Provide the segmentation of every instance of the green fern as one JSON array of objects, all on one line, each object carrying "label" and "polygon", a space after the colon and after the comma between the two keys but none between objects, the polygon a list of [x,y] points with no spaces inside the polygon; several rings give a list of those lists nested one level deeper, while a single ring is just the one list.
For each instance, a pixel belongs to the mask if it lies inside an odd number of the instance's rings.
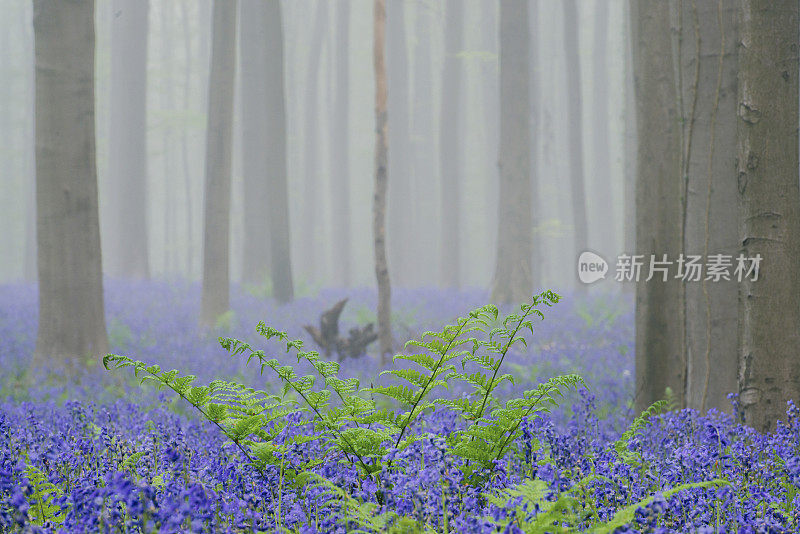
[{"label": "green fern", "polygon": [[31,465],[27,465],[24,469],[24,474],[33,488],[32,492],[28,497],[28,502],[30,506],[29,511],[33,524],[40,526],[44,526],[45,522],[50,522],[51,524],[62,525],[69,509],[63,509],[58,505],[53,502],[63,495],[63,491],[57,486],[51,483],[44,472],[35,466]]},{"label": "green fern", "polygon": [[670,409],[670,400],[660,400],[655,402],[637,417],[619,439],[615,442],[613,446],[618,456],[626,463],[634,466],[638,464],[637,455],[628,450],[630,440],[639,432],[644,428],[650,419]]}]

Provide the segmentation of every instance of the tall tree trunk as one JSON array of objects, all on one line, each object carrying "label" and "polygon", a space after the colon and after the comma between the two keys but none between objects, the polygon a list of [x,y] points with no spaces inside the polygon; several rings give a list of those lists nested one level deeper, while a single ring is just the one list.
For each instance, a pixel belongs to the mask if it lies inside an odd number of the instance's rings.
[{"label": "tall tree trunk", "polygon": [[[679,28],[681,57],[683,148],[682,162],[685,179],[685,219],[683,247],[686,254],[702,256],[708,262],[710,255],[722,254],[735,256],[739,249],[736,211],[731,209],[737,202],[736,183],[729,178],[735,173],[736,143],[736,106],[737,64],[736,5],[729,2],[682,3]],[[685,304],[686,406],[702,411],[711,407],[730,412],[727,394],[737,390],[737,313],[738,283],[734,280],[708,281],[704,275],[702,280],[684,283]]]},{"label": "tall tree trunk", "polygon": [[327,17],[327,2],[317,2],[315,19],[312,31],[306,83],[306,105],[304,110],[305,166],[305,173],[303,203],[304,209],[302,224],[303,247],[304,257],[302,261],[303,275],[309,280],[316,282],[323,271],[319,263],[324,256],[317,251],[323,241],[318,238],[321,230],[319,217],[321,196],[317,194],[322,182],[320,175],[320,141],[319,130],[320,126],[319,107],[319,83],[321,59],[323,48]]},{"label": "tall tree trunk", "polygon": [[378,289],[378,308],[377,313],[380,351],[382,364],[386,364],[388,355],[392,349],[391,314],[391,288],[386,255],[386,233],[385,229],[386,209],[388,152],[387,83],[384,52],[385,44],[386,5],[384,0],[374,0],[374,41],[373,45],[376,94],[375,101],[376,129],[375,158],[375,185],[373,205],[373,228],[375,267]]},{"label": "tall tree trunk", "polygon": [[270,236],[270,269],[274,298],[280,302],[290,302],[294,297],[292,270],[290,238],[287,166],[287,145],[284,76],[284,49],[283,22],[280,2],[266,2],[267,10],[264,14],[263,26],[267,39],[267,48],[271,53],[267,55],[266,78],[268,83],[266,116],[269,122],[264,149],[267,155],[267,165],[270,192],[268,204]]},{"label": "tall tree trunk", "polygon": [[527,301],[532,293],[531,265],[532,253],[530,167],[529,44],[528,0],[506,0],[500,4],[500,133],[499,156],[500,190],[497,259],[490,298],[495,302],[516,303]]},{"label": "tall tree trunk", "polygon": [[148,15],[148,2],[143,0],[114,0],[111,34],[111,104],[109,126],[109,169],[108,176],[111,206],[109,210],[108,235],[105,259],[107,273],[114,277],[149,278],[149,259],[146,209],[147,205],[146,110]]},{"label": "tall tree trunk", "polygon": [[744,258],[753,258],[760,254],[762,259],[757,281],[748,276],[740,286],[739,315],[740,349],[739,371],[740,405],[744,423],[762,432],[773,431],[779,418],[785,420],[786,401],[800,402],[800,282],[797,272],[800,261],[800,192],[798,188],[798,5],[797,1],[741,0],[738,94],[738,160],[739,230]]},{"label": "tall tree trunk", "polygon": [[609,2],[601,1],[596,3],[593,56],[595,60],[593,66],[594,89],[593,94],[593,116],[592,141],[594,156],[594,167],[591,173],[591,181],[593,185],[593,205],[598,206],[593,218],[593,227],[596,231],[593,242],[603,257],[610,261],[617,253],[615,219],[612,214],[616,213],[612,185],[614,181],[611,174],[610,151],[610,143],[611,133],[609,125],[610,121],[608,106],[611,91],[609,86],[608,65],[608,22]]},{"label": "tall tree trunk", "polygon": [[387,96],[388,113],[393,117],[388,143],[392,147],[393,155],[389,163],[388,174],[393,177],[390,185],[388,213],[389,219],[388,246],[395,284],[405,286],[409,285],[409,273],[412,264],[416,261],[411,252],[411,241],[415,238],[410,230],[411,215],[410,210],[412,202],[411,198],[410,161],[411,154],[410,137],[410,112],[409,93],[410,73],[407,48],[404,1],[400,0],[392,0],[387,3],[387,83],[392,89]]},{"label": "tall tree trunk", "polygon": [[269,270],[269,237],[270,231],[267,207],[269,200],[267,157],[267,130],[270,125],[267,115],[268,99],[267,91],[269,81],[266,76],[267,65],[273,52],[266,47],[269,37],[263,29],[269,10],[268,2],[257,0],[240,0],[240,55],[241,105],[239,106],[241,118],[241,152],[244,187],[244,234],[242,272],[242,282],[259,284],[264,282]]},{"label": "tall tree trunk", "polygon": [[[183,128],[181,134],[181,156],[183,169],[186,224],[186,238],[185,277],[192,279],[194,272],[194,230],[192,176],[189,158],[189,128]],[[185,60],[183,95],[184,113],[189,116],[191,108],[192,67],[194,63],[194,57],[192,48],[190,26],[190,18],[188,13],[187,0],[183,0],[181,4],[181,11]]]},{"label": "tall tree trunk", "polygon": [[[482,80],[483,134],[484,151],[486,164],[485,170],[484,191],[487,201],[487,207],[485,217],[486,228],[496,228],[498,224],[499,174],[498,166],[499,128],[499,108],[500,104],[499,89],[498,16],[498,2],[491,0],[484,0],[482,4],[482,46],[487,58],[482,64],[481,71]],[[491,232],[487,232],[488,240],[486,250],[494,250],[497,246],[496,235]]]},{"label": "tall tree trunk", "polygon": [[213,25],[209,84],[205,176],[203,272],[201,315],[201,326],[212,327],[220,315],[229,309],[229,240],[231,188],[232,132],[235,70],[236,60],[236,20],[237,10],[236,1],[214,0],[213,9]]},{"label": "tall tree trunk", "polygon": [[26,112],[23,133],[24,160],[23,175],[27,185],[25,191],[25,222],[24,279],[31,282],[37,280],[36,194],[35,151],[36,142],[35,137],[35,72],[34,37],[31,33],[30,19],[31,14],[28,9],[20,10],[21,19],[19,27],[23,29],[24,47],[24,56],[21,62],[26,65],[25,96],[25,106]]},{"label": "tall tree trunk", "polygon": [[676,259],[680,251],[681,177],[677,103],[669,11],[669,4],[660,0],[642,0],[631,3],[631,14],[638,139],[638,171],[636,187],[636,254],[643,255],[643,263],[636,290],[636,377],[635,410],[641,411],[657,400],[664,398],[668,387],[680,405],[684,399],[686,361],[683,354],[682,294],[680,281],[675,278],[675,269],[670,269],[666,282],[657,273],[648,281],[651,254],[659,261],[667,254],[667,261]]},{"label": "tall tree trunk", "polygon": [[439,132],[441,185],[441,218],[442,224],[440,277],[442,285],[446,287],[459,287],[461,275],[460,270],[460,223],[461,203],[459,133],[459,113],[461,97],[461,61],[457,54],[461,51],[463,39],[464,6],[461,0],[447,0],[445,11],[445,40],[442,84],[441,119]]},{"label": "tall tree trunk", "polygon": [[94,91],[94,2],[90,0],[74,2],[55,2],[35,0],[33,21],[35,38],[36,90],[36,177],[39,292],[39,325],[33,366],[43,362],[97,357],[108,350],[104,313],[101,250],[99,228],[97,178],[95,155]]},{"label": "tall tree trunk", "polygon": [[576,0],[565,0],[563,4],[564,10],[564,34],[567,86],[567,116],[569,165],[574,231],[574,261],[577,262],[577,256],[588,248],[588,227],[586,211],[584,174],[583,163],[581,76],[581,67],[578,49],[579,21]]},{"label": "tall tree trunk", "polygon": [[[632,51],[633,46],[631,10],[631,2],[626,2],[623,7],[625,16],[625,76],[624,91],[625,97],[624,126],[625,130],[624,143],[624,184],[623,189],[624,211],[624,235],[623,252],[628,255],[633,254],[636,248],[636,187],[637,165],[637,134],[636,99],[634,83],[634,69]],[[625,281],[623,285],[623,292],[635,292],[636,283]]]},{"label": "tall tree trunk", "polygon": [[542,243],[540,229],[540,208],[538,204],[539,194],[539,167],[537,163],[538,155],[538,130],[539,104],[540,100],[538,79],[540,79],[535,43],[539,33],[538,0],[531,0],[529,6],[529,33],[531,41],[531,47],[534,53],[530,53],[529,65],[530,85],[530,108],[529,131],[530,147],[529,152],[531,160],[530,167],[531,171],[530,180],[531,208],[532,215],[531,222],[532,229],[531,244],[532,255],[531,266],[531,284],[535,291],[541,284],[544,254],[541,247]]},{"label": "tall tree trunk", "polygon": [[350,1],[344,0],[336,4],[336,25],[335,56],[331,53],[331,63],[334,74],[334,92],[336,105],[333,105],[330,124],[332,189],[332,224],[334,245],[333,250],[333,276],[334,284],[341,287],[349,287],[351,280],[351,259],[352,251],[350,227],[350,214],[349,119],[349,35]]},{"label": "tall tree trunk", "polygon": [[[440,218],[436,216],[439,204],[438,199],[439,193],[435,185],[438,180],[436,162],[436,143],[434,136],[433,68],[431,58],[432,7],[428,4],[416,4],[413,90],[412,103],[413,197],[414,201],[411,206],[411,218],[409,222],[412,226],[414,254],[421,255],[439,249],[438,240]],[[434,262],[415,261],[411,266],[412,284],[434,286],[438,277],[438,265]]]}]

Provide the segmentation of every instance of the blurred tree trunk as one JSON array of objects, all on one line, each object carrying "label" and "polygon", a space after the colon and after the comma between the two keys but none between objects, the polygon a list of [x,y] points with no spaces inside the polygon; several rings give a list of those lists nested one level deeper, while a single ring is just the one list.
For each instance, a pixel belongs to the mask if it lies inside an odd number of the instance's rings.
[{"label": "blurred tree trunk", "polygon": [[35,132],[35,71],[34,38],[30,21],[30,14],[26,8],[20,11],[21,18],[19,27],[23,29],[25,55],[22,59],[23,64],[27,65],[25,85],[26,90],[25,101],[26,114],[23,132],[24,160],[23,172],[26,184],[26,205],[24,275],[26,281],[37,281],[37,258],[36,215]]},{"label": "blurred tree trunk", "polygon": [[109,124],[109,160],[108,181],[110,205],[105,259],[106,271],[110,276],[132,278],[149,278],[148,236],[146,211],[147,207],[146,107],[148,19],[148,0],[114,0],[111,33],[111,96]]},{"label": "blurred tree trunk", "polygon": [[327,2],[317,2],[308,61],[304,115],[305,163],[305,173],[303,202],[304,210],[301,224],[303,240],[302,247],[304,253],[301,263],[306,281],[316,282],[323,271],[319,264],[323,257],[318,248],[324,242],[318,237],[321,231],[320,224],[321,199],[318,193],[322,183],[320,172],[319,101],[319,86],[320,68],[327,18]]},{"label": "blurred tree trunk", "polygon": [[[681,103],[683,151],[681,162],[685,179],[683,249],[688,255],[701,255],[707,263],[716,254],[735,256],[739,249],[736,211],[731,209],[737,202],[736,182],[730,179],[735,173],[737,60],[736,5],[730,2],[716,3],[700,2],[696,4],[680,4],[679,27],[682,92]],[[702,280],[684,283],[685,304],[686,406],[701,411],[711,408],[731,412],[727,394],[737,390],[737,311],[738,283],[734,280],[707,281],[705,274]]]},{"label": "blurred tree trunk", "polygon": [[390,183],[388,214],[389,218],[388,245],[390,261],[395,284],[408,287],[410,266],[417,260],[411,253],[411,241],[415,238],[410,229],[411,215],[411,169],[409,84],[411,78],[408,57],[405,18],[405,2],[401,0],[392,0],[387,3],[386,51],[387,61],[387,85],[392,88],[387,97],[388,114],[393,117],[388,143],[392,147],[393,155],[389,163],[388,174],[393,177]]},{"label": "blurred tree trunk", "polygon": [[267,42],[270,38],[264,28],[270,9],[267,2],[259,0],[240,0],[240,57],[241,103],[239,107],[241,115],[241,152],[244,189],[244,234],[242,272],[242,281],[251,284],[263,284],[268,274],[270,257],[269,242],[271,229],[268,223],[269,190],[268,185],[269,175],[267,157],[267,130],[270,126],[267,110],[269,97],[268,90],[267,66],[274,51],[268,49]]},{"label": "blurred tree trunk", "polygon": [[442,74],[440,137],[441,207],[441,221],[442,225],[440,279],[443,287],[459,287],[461,275],[460,270],[460,223],[461,203],[459,134],[460,128],[459,111],[461,99],[461,60],[458,56],[463,44],[464,6],[462,0],[447,0],[445,10],[445,29],[444,62]]},{"label": "blurred tree trunk", "polygon": [[517,303],[527,301],[532,293],[531,269],[532,253],[530,165],[529,41],[528,0],[506,0],[500,4],[500,133],[499,156],[500,190],[497,259],[491,293],[492,301],[500,303]]},{"label": "blurred tree trunk", "polygon": [[608,55],[609,47],[608,37],[609,1],[596,2],[593,55],[593,116],[592,141],[594,156],[594,167],[590,175],[593,186],[592,205],[596,206],[592,226],[596,231],[596,239],[592,239],[598,252],[608,261],[612,261],[617,252],[615,218],[616,208],[614,204],[613,186],[614,180],[611,174],[610,151],[610,140],[612,136],[609,126],[610,120],[608,105],[610,96]]},{"label": "blurred tree trunk", "polygon": [[[574,264],[576,264],[578,255],[588,247],[588,227],[586,211],[584,170],[583,165],[583,146],[582,135],[583,131],[581,87],[581,66],[578,48],[579,38],[579,19],[576,0],[564,0],[563,4],[564,10],[563,16],[567,87],[567,117],[569,168],[573,213],[574,235]],[[585,288],[582,284],[578,287]]]},{"label": "blurred tree trunk", "polygon": [[229,309],[229,239],[231,187],[232,131],[235,69],[236,61],[236,20],[237,10],[236,1],[215,0],[213,6],[213,23],[208,100],[208,114],[206,134],[203,273],[201,316],[201,326],[213,327],[218,317]]},{"label": "blurred tree trunk", "polygon": [[[412,126],[413,176],[412,189],[413,201],[409,207],[410,211],[409,223],[411,226],[413,253],[418,257],[439,249],[437,230],[441,222],[437,216],[439,191],[435,185],[438,180],[436,162],[436,143],[434,137],[433,65],[431,59],[432,6],[428,4],[417,4],[415,10],[416,16],[413,54],[414,60],[412,99]],[[435,285],[438,275],[436,260],[430,262],[414,261],[411,265],[411,282],[414,286],[425,285]]]},{"label": "blurred tree trunk", "polygon": [[498,207],[499,173],[498,169],[499,125],[499,108],[500,102],[499,91],[498,24],[498,2],[491,0],[483,0],[481,9],[482,45],[486,58],[481,65],[483,115],[484,149],[486,165],[486,177],[484,181],[484,193],[487,199],[487,207],[485,217],[488,238],[486,250],[493,250],[497,247],[496,236],[490,229],[496,228],[498,223]]},{"label": "blurred tree trunk", "polygon": [[264,13],[263,26],[267,39],[267,48],[270,52],[266,58],[267,102],[266,116],[269,123],[265,147],[269,183],[269,197],[267,206],[269,215],[268,221],[270,242],[270,271],[274,298],[280,302],[289,302],[294,298],[290,238],[287,166],[287,145],[284,76],[284,42],[283,21],[280,2],[266,2],[267,11]]},{"label": "blurred tree trunk", "polygon": [[538,123],[540,98],[538,81],[540,76],[535,44],[539,34],[538,0],[530,0],[529,7],[529,34],[531,41],[531,49],[529,63],[530,105],[529,134],[530,146],[529,152],[531,161],[530,165],[531,222],[532,229],[531,244],[532,257],[531,262],[531,285],[533,290],[541,286],[543,263],[542,240],[540,230],[541,209],[538,202],[539,192],[538,135]]},{"label": "blurred tree trunk", "polygon": [[800,282],[797,272],[800,261],[800,193],[798,189],[798,5],[797,1],[741,0],[738,94],[738,159],[739,227],[743,257],[753,258],[760,254],[762,259],[757,281],[748,276],[740,286],[739,315],[740,350],[739,371],[739,401],[744,423],[762,432],[774,430],[778,419],[785,420],[788,399],[800,403]]},{"label": "blurred tree trunk", "polygon": [[[632,255],[636,249],[636,186],[637,164],[636,99],[634,81],[632,48],[633,48],[631,11],[630,2],[625,2],[623,7],[625,16],[625,84],[623,89],[625,95],[624,126],[625,130],[624,143],[624,184],[623,188],[624,212],[624,233],[623,254]],[[631,282],[623,282],[623,292],[635,292],[636,284]]]},{"label": "blurred tree trunk", "polygon": [[35,38],[36,90],[36,190],[39,291],[39,326],[33,366],[44,366],[46,361],[95,358],[108,351],[108,345],[104,315],[101,248],[99,229],[97,177],[95,155],[94,94],[94,60],[95,38],[93,1],[56,2],[35,0],[33,21]]},{"label": "blurred tree trunk", "polygon": [[385,44],[386,5],[384,0],[374,0],[374,41],[373,45],[376,94],[375,106],[376,124],[375,165],[375,186],[373,208],[373,227],[375,267],[378,289],[378,308],[377,313],[380,351],[382,364],[387,364],[387,356],[392,349],[391,312],[391,288],[386,255],[386,233],[385,229],[387,182],[388,148],[387,85],[384,50]]},{"label": "blurred tree trunk", "polygon": [[[194,272],[194,231],[192,176],[189,158],[189,127],[183,127],[181,133],[181,156],[183,169],[186,227],[186,237],[187,241],[185,263],[185,277],[192,279]],[[192,0],[185,0],[180,3],[182,21],[185,61],[183,93],[183,111],[187,117],[191,114],[191,107],[192,67],[195,61],[193,51],[187,2]]]},{"label": "blurred tree trunk", "polygon": [[675,269],[669,269],[667,281],[663,281],[659,272],[647,283],[651,254],[661,261],[664,255],[674,262],[680,252],[681,176],[677,101],[670,21],[669,4],[658,0],[640,0],[631,4],[632,41],[637,109],[638,149],[638,171],[636,187],[636,254],[643,255],[641,271],[636,288],[636,376],[635,411],[641,411],[657,400],[664,399],[667,388],[671,389],[680,406],[683,402],[686,364],[683,352],[682,303],[681,282],[674,277]]},{"label": "blurred tree trunk", "polygon": [[351,259],[352,251],[350,227],[350,212],[349,121],[349,35],[350,1],[344,0],[336,4],[335,56],[331,53],[331,62],[334,79],[334,91],[335,105],[333,105],[330,124],[332,191],[332,223],[334,244],[333,249],[333,279],[336,286],[347,287],[351,284]]}]

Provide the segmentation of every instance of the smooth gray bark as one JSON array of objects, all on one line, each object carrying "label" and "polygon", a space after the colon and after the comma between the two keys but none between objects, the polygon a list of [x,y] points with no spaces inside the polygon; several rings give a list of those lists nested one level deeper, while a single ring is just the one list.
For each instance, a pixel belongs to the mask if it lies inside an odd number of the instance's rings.
[{"label": "smooth gray bark", "polygon": [[[683,145],[682,163],[685,185],[685,219],[683,249],[686,254],[702,256],[705,263],[710,256],[720,254],[734,256],[738,253],[737,214],[731,207],[737,204],[736,183],[730,178],[735,174],[737,61],[736,6],[732,3],[699,2],[695,4],[683,4],[680,16],[682,103]],[[737,311],[738,283],[734,280],[706,280],[705,272],[701,281],[689,281],[684,285],[685,305],[686,406],[702,411],[713,407],[730,413],[731,407],[726,395],[737,390]]]},{"label": "smooth gray bark", "polygon": [[500,191],[497,257],[491,293],[491,301],[501,303],[518,303],[527,301],[532,293],[531,265],[532,253],[530,165],[529,42],[528,0],[506,0],[500,4],[500,133],[499,156]]},{"label": "smooth gray bark", "polygon": [[236,64],[236,22],[237,10],[236,1],[214,0],[212,20],[213,25],[208,99],[208,112],[206,138],[203,269],[201,312],[200,324],[205,327],[213,327],[219,316],[229,310],[229,239],[231,192],[232,130],[233,117],[234,83]]},{"label": "smooth gray bark", "polygon": [[81,361],[99,357],[108,350],[104,313],[101,250],[99,229],[97,177],[95,155],[94,92],[94,2],[90,0],[63,2],[36,0],[34,4],[36,140],[36,190],[39,297],[39,324],[33,367],[52,361]]},{"label": "smooth gray bark", "polygon": [[676,261],[681,249],[680,199],[681,187],[680,151],[675,73],[668,3],[657,0],[642,0],[631,4],[631,16],[638,139],[638,172],[636,186],[636,254],[642,255],[642,266],[636,289],[636,337],[635,350],[636,376],[635,411],[642,411],[655,401],[664,399],[668,387],[680,407],[683,403],[686,365],[683,348],[682,295],[681,284],[675,277],[676,269],[670,268],[665,282],[658,272],[648,281],[651,255],[660,261],[665,254],[668,260]]},{"label": "smooth gray bark", "polygon": [[797,273],[800,262],[800,192],[798,188],[798,7],[797,1],[741,0],[738,95],[738,153],[739,233],[743,255],[747,258],[762,257],[758,279],[746,278],[740,286],[739,305],[739,402],[744,423],[762,432],[775,430],[777,420],[786,420],[787,401],[800,402],[800,280]]}]

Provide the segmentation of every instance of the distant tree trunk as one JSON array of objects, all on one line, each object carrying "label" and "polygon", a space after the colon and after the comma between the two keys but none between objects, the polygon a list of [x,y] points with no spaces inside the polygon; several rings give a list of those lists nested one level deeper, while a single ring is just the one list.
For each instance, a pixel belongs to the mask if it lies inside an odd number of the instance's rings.
[{"label": "distant tree trunk", "polygon": [[[590,174],[593,185],[593,205],[598,207],[592,227],[596,229],[596,248],[607,261],[613,261],[612,255],[616,255],[616,231],[614,217],[604,215],[616,213],[612,188],[614,181],[611,174],[610,153],[610,140],[612,136],[609,126],[610,120],[608,106],[611,90],[608,73],[608,23],[609,1],[596,2],[593,55],[595,59],[593,63],[594,87],[592,100],[594,120],[592,131],[593,140],[594,166]],[[577,20],[573,23],[577,25]]]},{"label": "distant tree trunk", "polygon": [[[710,255],[721,254],[735,256],[739,250],[736,211],[731,209],[737,202],[736,183],[730,179],[735,173],[736,145],[736,116],[737,60],[736,5],[731,2],[699,2],[695,4],[684,3],[680,17],[682,101],[684,152],[682,159],[686,186],[683,248],[686,253],[701,255],[707,262]],[[732,409],[726,395],[737,390],[737,313],[738,281],[728,280],[709,281],[704,275],[701,281],[685,283],[686,407],[704,411],[711,407],[728,412]]]},{"label": "distant tree trunk", "polygon": [[[181,134],[181,155],[184,178],[184,192],[186,212],[186,236],[187,242],[185,264],[186,278],[192,279],[194,272],[194,229],[192,179],[192,173],[190,168],[188,139],[189,129],[183,128]],[[191,43],[190,20],[187,7],[187,1],[182,1],[181,7],[185,61],[183,95],[183,111],[188,117],[191,107],[192,67],[194,63],[194,56]]]},{"label": "distant tree trunk", "polygon": [[[626,2],[623,7],[625,15],[625,82],[624,86],[625,104],[624,119],[625,123],[624,150],[624,186],[623,190],[624,208],[624,234],[623,253],[630,255],[636,250],[636,188],[637,162],[637,136],[636,99],[634,83],[632,50],[633,46],[632,31],[632,24],[630,2]],[[623,282],[623,292],[635,292],[636,284],[631,282]]]},{"label": "distant tree trunk", "polygon": [[[431,7],[426,4],[417,4],[416,9],[412,108],[413,192],[414,201],[411,206],[411,218],[409,222],[412,227],[414,254],[421,255],[439,249],[438,243],[440,218],[437,218],[439,189],[436,185],[438,180],[436,162],[436,142],[434,138],[433,95],[432,87],[433,75],[431,42],[432,22]],[[438,278],[438,267],[435,260],[430,262],[415,261],[411,264],[413,285],[434,286]]]},{"label": "distant tree trunk", "polygon": [[317,192],[322,183],[320,175],[320,141],[319,130],[320,126],[319,107],[319,86],[320,68],[327,17],[327,2],[317,2],[308,61],[304,115],[305,161],[305,173],[303,203],[304,209],[301,225],[302,231],[304,257],[302,261],[303,275],[314,282],[323,271],[318,264],[323,256],[317,252],[322,241],[317,238],[320,231],[320,198]]},{"label": "distant tree trunk", "polygon": [[[540,218],[540,208],[538,204],[539,194],[539,166],[537,161],[538,155],[538,122],[540,97],[538,80],[540,75],[536,53],[530,53],[529,66],[530,108],[529,131],[530,148],[529,152],[531,161],[530,166],[531,173],[530,178],[531,210],[532,215],[531,224],[533,229],[531,240],[532,259],[531,264],[531,285],[534,290],[541,285],[544,255],[542,249],[541,233],[539,232]],[[539,34],[538,19],[538,0],[531,0],[529,4],[529,35],[532,42],[531,47],[534,52],[538,49],[533,44]]]},{"label": "distant tree trunk", "polygon": [[351,258],[352,250],[350,228],[350,214],[349,117],[349,34],[350,2],[346,0],[336,4],[336,36],[335,57],[332,53],[331,63],[334,74],[334,92],[336,104],[332,106],[332,111],[330,124],[332,189],[332,224],[334,244],[333,249],[333,271],[334,283],[341,287],[349,287],[351,280]]},{"label": "distant tree trunk", "polygon": [[680,238],[681,189],[680,148],[677,123],[678,117],[670,23],[669,4],[658,0],[642,0],[631,3],[632,38],[637,109],[638,149],[638,173],[636,187],[636,254],[644,255],[636,293],[636,377],[635,410],[641,411],[657,400],[665,398],[666,389],[670,388],[679,404],[683,403],[686,365],[683,353],[682,302],[681,282],[674,277],[676,270],[670,269],[666,283],[658,273],[647,283],[651,254],[661,261],[665,253],[668,260],[675,261],[681,249]]},{"label": "distant tree trunk", "polygon": [[232,133],[234,91],[237,1],[215,0],[213,7],[213,28],[209,85],[206,142],[203,274],[201,316],[201,326],[213,327],[218,317],[229,309],[229,239],[231,187]]},{"label": "distant tree trunk", "polygon": [[797,272],[800,261],[800,192],[798,188],[798,5],[797,1],[741,0],[738,94],[738,178],[740,235],[744,257],[753,258],[760,254],[762,259],[757,281],[748,276],[740,286],[739,315],[740,350],[739,373],[739,401],[744,423],[762,432],[774,431],[778,419],[785,420],[786,401],[800,402],[800,282]]},{"label": "distant tree trunk", "polygon": [[500,133],[499,156],[500,190],[497,259],[491,293],[492,301],[502,303],[517,303],[527,301],[532,293],[531,265],[532,253],[530,168],[529,43],[528,0],[507,0],[500,3]]},{"label": "distant tree trunk", "polygon": [[[163,251],[164,255],[163,270],[168,273],[176,272],[176,215],[174,207],[173,190],[175,173],[173,140],[174,126],[170,121],[166,121],[161,128],[161,156],[163,196],[161,203],[163,210],[164,223],[162,227],[164,243]],[[162,109],[162,113],[169,114],[174,113],[174,104],[173,91],[174,87],[173,72],[174,66],[172,36],[174,3],[170,2],[161,4],[160,21],[160,42],[162,54],[161,63],[164,74],[161,78],[160,104]]]},{"label": "distant tree trunk", "polygon": [[21,60],[26,67],[25,89],[26,87],[25,104],[26,113],[25,120],[25,126],[23,130],[24,162],[23,171],[26,185],[25,196],[26,210],[24,264],[24,280],[31,282],[36,281],[38,276],[37,265],[36,203],[35,122],[35,58],[33,46],[34,37],[31,33],[30,14],[27,10],[21,10],[21,23],[19,27],[23,29],[25,57]]},{"label": "distant tree trunk", "polygon": [[388,113],[393,117],[392,126],[388,133],[393,155],[389,163],[388,174],[393,177],[390,184],[388,213],[389,217],[389,229],[388,236],[389,256],[396,285],[409,286],[409,273],[411,266],[417,259],[411,255],[411,241],[415,238],[410,230],[411,214],[411,182],[410,110],[409,95],[410,73],[407,48],[404,1],[400,0],[390,0],[387,5],[387,85],[392,88],[387,96]]},{"label": "distant tree trunk", "polygon": [[267,155],[267,168],[269,179],[268,219],[270,243],[270,271],[274,298],[280,302],[290,302],[294,297],[291,256],[287,172],[287,147],[284,75],[284,42],[281,3],[277,2],[266,2],[267,9],[264,15],[263,24],[264,32],[267,36],[267,48],[270,52],[266,57],[267,103],[266,116],[269,124],[264,150]]},{"label": "distant tree trunk", "polygon": [[108,177],[111,203],[105,259],[107,273],[112,276],[131,278],[149,278],[148,236],[146,211],[147,205],[146,108],[148,19],[148,0],[114,0],[111,34],[111,98],[109,128],[109,162]]},{"label": "distant tree trunk", "polygon": [[373,227],[375,267],[378,289],[378,308],[377,313],[380,351],[382,364],[387,362],[386,357],[392,350],[391,313],[391,288],[386,255],[386,233],[385,229],[386,209],[388,150],[387,84],[384,52],[386,15],[385,0],[374,0],[374,62],[376,94],[375,106],[376,124],[375,165],[375,186],[373,206]]},{"label": "distant tree trunk", "polygon": [[576,0],[564,0],[564,30],[567,82],[567,115],[569,166],[574,227],[574,262],[577,262],[577,256],[588,248],[588,226],[586,213],[585,188],[583,165],[581,76],[580,58],[578,48],[579,21]]},{"label": "distant tree trunk", "polygon": [[[499,128],[499,108],[500,104],[499,91],[498,16],[498,2],[489,0],[482,2],[481,24],[482,28],[482,46],[487,56],[481,67],[483,116],[485,167],[484,193],[487,199],[487,207],[485,217],[486,228],[496,228],[498,224],[499,178],[498,164]],[[494,250],[497,246],[496,235],[489,230],[486,250]]]},{"label": "distant tree trunk", "polygon": [[459,287],[461,275],[460,270],[460,224],[461,202],[459,133],[460,127],[459,114],[461,95],[461,61],[457,54],[461,51],[463,39],[464,7],[462,0],[447,0],[445,10],[445,29],[444,62],[442,74],[442,91],[440,132],[441,212],[442,227],[440,276],[442,285],[446,287]]},{"label": "distant tree trunk", "polygon": [[268,80],[266,76],[267,65],[274,51],[267,48],[268,36],[264,29],[269,9],[268,2],[257,0],[240,0],[240,40],[241,120],[241,151],[244,188],[244,234],[242,272],[242,282],[254,284],[264,283],[269,270],[269,237],[270,231],[267,206],[269,201],[267,154],[267,129],[271,126],[267,116],[268,98]]},{"label": "distant tree trunk", "polygon": [[93,1],[61,2],[35,0],[33,22],[35,39],[36,89],[36,188],[39,291],[39,324],[33,367],[48,361],[94,358],[108,351],[108,344],[104,315],[101,250],[99,228],[97,176],[95,157],[94,90],[94,60],[95,38]]}]

